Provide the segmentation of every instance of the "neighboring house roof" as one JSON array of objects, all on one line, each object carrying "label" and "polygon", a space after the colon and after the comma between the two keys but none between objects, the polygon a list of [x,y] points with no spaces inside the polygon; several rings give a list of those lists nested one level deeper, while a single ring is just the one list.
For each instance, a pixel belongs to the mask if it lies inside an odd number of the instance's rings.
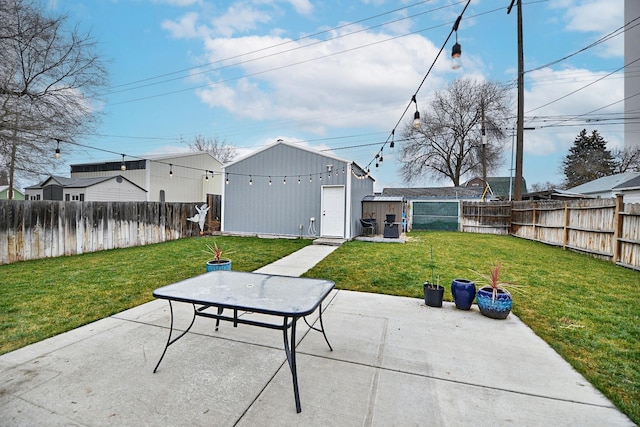
[{"label": "neighboring house roof", "polygon": [[[0,185],[0,193],[1,193],[8,190],[9,189],[9,185]],[[16,193],[23,194],[23,192],[15,188],[13,188],[13,192]]]},{"label": "neighboring house roof", "polygon": [[107,181],[121,179],[140,189],[145,192],[147,191],[119,174],[115,176],[96,177],[86,178],[71,178],[56,176],[50,176],[39,184],[32,186],[26,188],[29,189],[41,189],[48,184],[53,183],[57,184],[64,188],[87,188]]},{"label": "neighboring house roof", "polygon": [[[156,154],[146,155],[142,158],[134,157],[126,157],[124,161],[132,161],[145,160],[158,161],[170,159],[175,159],[200,155],[206,154],[219,163],[223,164],[209,152],[205,151],[188,151],[186,152],[175,153],[161,154]],[[122,162],[122,158],[116,158],[118,159],[113,159],[95,162],[77,163],[72,164],[71,166],[86,165],[102,164],[109,163],[116,163],[120,164]]]},{"label": "neighboring house roof", "polygon": [[431,187],[429,188],[384,188],[382,194],[384,196],[402,196],[407,199],[434,198],[481,198],[484,189],[480,187]]},{"label": "neighboring house roof", "polygon": [[626,183],[640,177],[640,172],[623,172],[625,173],[616,174],[600,178],[580,185],[572,188],[567,189],[568,192],[582,194],[589,194],[604,193],[616,189],[627,188]]},{"label": "neighboring house roof", "polygon": [[[496,196],[508,196],[510,193],[510,187],[513,194],[515,183],[515,177],[487,177],[487,181],[491,189],[492,193]],[[522,193],[527,193],[526,179],[522,178]]]},{"label": "neighboring house roof", "polygon": [[638,172],[638,176],[627,181],[621,183],[617,185],[612,189],[616,190],[627,190],[640,189],[640,172]]}]

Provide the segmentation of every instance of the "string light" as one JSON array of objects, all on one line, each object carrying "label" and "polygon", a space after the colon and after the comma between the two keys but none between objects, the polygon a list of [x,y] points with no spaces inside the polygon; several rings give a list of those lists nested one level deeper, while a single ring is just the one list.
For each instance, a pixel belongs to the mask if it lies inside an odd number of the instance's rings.
[{"label": "string light", "polygon": [[[415,103],[416,109],[414,115],[413,126],[415,129],[419,129],[421,125],[421,120],[416,98],[416,97],[431,71],[435,66],[438,59],[442,53],[454,32],[456,37],[456,42],[453,47],[452,52],[452,57],[459,59],[461,52],[461,47],[459,43],[457,43],[457,32],[459,24],[464,14],[472,0],[468,0],[459,16],[457,18],[454,25],[451,30],[442,46],[438,52],[433,62],[424,76],[417,89],[395,126],[393,128],[387,140],[383,143],[382,148],[391,140],[390,145],[392,149],[396,146],[394,141],[395,131],[401,123],[411,106],[411,103]],[[378,156],[375,156],[369,163],[366,168],[368,176],[370,172],[369,166],[375,162],[377,168],[379,165]]]},{"label": "string light", "polygon": [[251,186],[253,183],[251,174],[250,176],[249,185]]},{"label": "string light", "polygon": [[61,152],[59,147],[60,141],[59,139],[56,139],[57,143],[57,149],[56,147],[54,157],[57,159],[59,159],[61,154]]},{"label": "string light", "polygon": [[455,33],[455,39],[456,41],[452,48],[452,55],[451,53],[452,61],[452,69],[456,70],[460,68],[462,64],[460,59],[462,51],[461,50],[461,46],[458,42],[457,33],[459,23],[461,19],[461,14],[457,19],[454,25],[453,30]]},{"label": "string light", "polygon": [[286,175],[283,180],[283,184],[286,185],[287,181],[286,183]]},{"label": "string light", "polygon": [[272,183],[271,176],[269,176],[269,181],[268,183],[271,187]]},{"label": "string light", "polygon": [[125,156],[125,154],[122,154],[122,160],[120,169],[123,171],[126,171]]},{"label": "string light", "polygon": [[297,182],[299,185],[301,182],[300,176],[299,175]]},{"label": "string light", "polygon": [[414,117],[413,126],[415,129],[419,129],[421,124],[420,118],[420,114],[418,108],[416,97],[416,95],[413,95],[412,100],[415,104],[416,110],[414,114]]},{"label": "string light", "polygon": [[230,174],[226,173],[226,177],[225,184],[228,185],[230,181],[229,180],[229,175]]},{"label": "string light", "polygon": [[169,166],[170,164],[170,168],[169,175],[171,179],[173,176],[172,165],[170,162]]}]

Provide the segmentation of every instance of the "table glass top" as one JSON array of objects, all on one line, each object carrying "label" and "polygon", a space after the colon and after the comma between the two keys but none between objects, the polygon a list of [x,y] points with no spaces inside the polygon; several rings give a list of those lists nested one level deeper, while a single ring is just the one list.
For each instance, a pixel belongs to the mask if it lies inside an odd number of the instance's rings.
[{"label": "table glass top", "polygon": [[334,282],[322,279],[313,279],[243,272],[225,271],[213,271],[183,281],[154,290],[153,295],[158,298],[201,304],[208,304],[212,305],[278,315],[304,315],[312,313],[334,287]]}]

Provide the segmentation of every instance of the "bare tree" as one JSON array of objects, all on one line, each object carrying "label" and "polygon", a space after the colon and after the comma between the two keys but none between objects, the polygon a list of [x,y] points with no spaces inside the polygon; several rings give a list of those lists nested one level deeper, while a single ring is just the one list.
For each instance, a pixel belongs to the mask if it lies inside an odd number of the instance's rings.
[{"label": "bare tree", "polygon": [[[409,183],[423,177],[431,177],[438,180],[449,179],[458,187],[462,177],[470,173],[482,174],[484,165],[487,173],[501,165],[504,148],[505,128],[510,114],[509,89],[501,84],[490,82],[479,82],[467,78],[456,80],[445,90],[436,93],[427,110],[423,111],[419,129],[408,124],[403,133],[406,140],[402,145],[400,160],[403,164],[400,171],[404,181]],[[488,143],[483,147],[482,128],[483,109],[485,118],[484,123]],[[485,162],[483,163],[483,149]]]},{"label": "bare tree", "polygon": [[236,149],[232,146],[227,144],[225,140],[220,141],[217,136],[213,138],[205,138],[202,134],[195,137],[193,142],[188,144],[189,149],[193,151],[207,152],[211,153],[214,157],[222,163],[225,164],[233,160],[237,156]]},{"label": "bare tree", "polygon": [[615,173],[621,173],[629,171],[640,171],[640,146],[634,146],[630,147],[626,147],[620,150],[613,150],[612,154],[616,162],[616,166]]},{"label": "bare tree", "polygon": [[106,70],[96,51],[96,45],[91,36],[67,26],[68,16],[46,16],[39,3],[32,0],[0,0],[0,104],[0,165],[8,170],[9,184],[13,188],[16,176],[33,177],[55,168],[53,153],[59,141],[71,141],[79,133],[89,131],[97,118],[96,109],[93,104],[97,98],[93,91],[106,85]]}]

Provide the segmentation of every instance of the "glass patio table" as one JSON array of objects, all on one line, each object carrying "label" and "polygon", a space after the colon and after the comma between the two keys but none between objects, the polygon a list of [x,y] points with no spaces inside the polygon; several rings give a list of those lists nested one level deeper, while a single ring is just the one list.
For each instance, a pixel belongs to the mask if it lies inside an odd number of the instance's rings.
[{"label": "glass patio table", "polygon": [[[325,280],[231,271],[213,271],[153,290],[153,297],[168,300],[171,316],[169,336],[163,352],[153,372],[155,373],[164,357],[169,346],[188,333],[195,321],[196,316],[216,319],[216,332],[221,320],[232,322],[235,328],[240,324],[283,330],[284,348],[292,376],[296,411],[301,413],[301,407],[298,387],[295,349],[296,345],[296,323],[301,317],[311,329],[321,332],[331,351],[332,349],[325,332],[322,319],[322,303],[335,286],[334,282]],[[174,322],[173,301],[193,304],[193,317],[188,327],[177,336],[173,338]],[[248,312],[268,315],[278,319],[271,323],[239,316],[238,313]],[[316,328],[308,323],[305,317],[313,313],[318,307],[320,328]],[[224,315],[224,309],[230,310],[233,315]]]}]

